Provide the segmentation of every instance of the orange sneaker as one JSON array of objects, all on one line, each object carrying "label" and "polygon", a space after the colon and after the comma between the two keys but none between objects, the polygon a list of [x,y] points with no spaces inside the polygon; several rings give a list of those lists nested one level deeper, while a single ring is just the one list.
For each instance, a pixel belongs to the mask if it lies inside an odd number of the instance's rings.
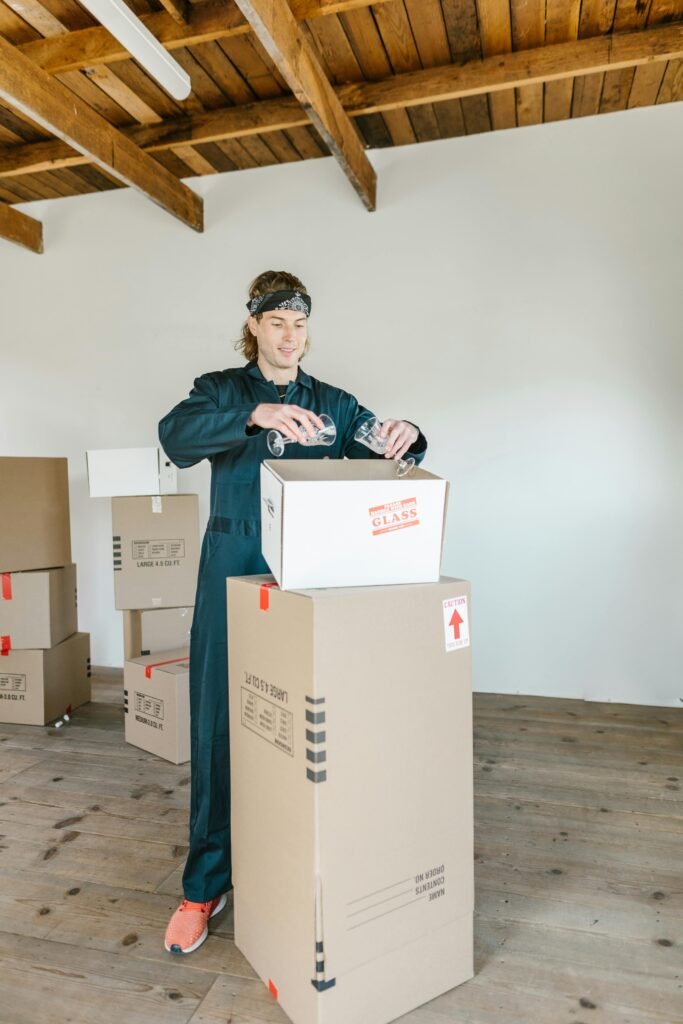
[{"label": "orange sneaker", "polygon": [[227,893],[208,902],[198,903],[183,899],[180,905],[171,918],[165,934],[165,948],[167,952],[186,954],[195,950],[204,942],[208,935],[208,921],[224,908],[227,900]]}]

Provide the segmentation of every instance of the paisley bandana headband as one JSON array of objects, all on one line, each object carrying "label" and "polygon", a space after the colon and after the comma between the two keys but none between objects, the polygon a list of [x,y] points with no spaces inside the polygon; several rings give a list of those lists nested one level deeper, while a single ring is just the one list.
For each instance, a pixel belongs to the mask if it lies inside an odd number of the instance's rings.
[{"label": "paisley bandana headband", "polygon": [[246,304],[249,312],[253,316],[269,311],[290,309],[310,316],[312,305],[310,296],[304,292],[287,290],[268,292],[261,296],[256,296]]}]

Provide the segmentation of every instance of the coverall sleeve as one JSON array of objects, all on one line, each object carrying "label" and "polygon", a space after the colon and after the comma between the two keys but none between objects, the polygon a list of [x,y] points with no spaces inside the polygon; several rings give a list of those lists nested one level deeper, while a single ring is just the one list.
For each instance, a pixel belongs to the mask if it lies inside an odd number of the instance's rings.
[{"label": "coverall sleeve", "polygon": [[[376,414],[359,404],[353,396],[348,395],[348,421],[344,436],[344,455],[349,458],[362,459],[375,458],[380,459],[385,457],[374,452],[366,446],[354,440],[354,436],[359,426],[366,420]],[[421,464],[427,449],[427,441],[417,425],[412,424],[418,431],[418,437],[406,454],[413,457],[417,465]]]},{"label": "coverall sleeve", "polygon": [[174,464],[180,468],[187,468],[203,460],[226,450],[232,446],[249,440],[245,425],[257,403],[233,405],[225,403],[221,404],[218,387],[211,374],[196,379],[189,397],[177,405],[159,422],[159,438],[164,451]]}]

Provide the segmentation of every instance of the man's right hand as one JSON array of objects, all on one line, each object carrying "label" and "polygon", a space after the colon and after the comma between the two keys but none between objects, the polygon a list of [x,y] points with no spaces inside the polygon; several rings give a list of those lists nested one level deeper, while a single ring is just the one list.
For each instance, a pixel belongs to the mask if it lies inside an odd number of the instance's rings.
[{"label": "man's right hand", "polygon": [[266,429],[275,429],[294,442],[301,442],[308,436],[313,436],[318,429],[325,429],[321,418],[311,411],[292,404],[264,403],[258,405],[253,411],[247,423],[247,427],[256,426]]}]

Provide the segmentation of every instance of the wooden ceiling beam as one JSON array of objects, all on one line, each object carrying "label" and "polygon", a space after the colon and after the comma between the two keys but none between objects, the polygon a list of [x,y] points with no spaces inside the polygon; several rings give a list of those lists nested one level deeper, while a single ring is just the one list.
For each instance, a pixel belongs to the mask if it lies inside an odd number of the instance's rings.
[{"label": "wooden ceiling beam", "polygon": [[657,62],[679,59],[683,54],[683,21],[647,30],[601,36],[469,61],[463,64],[406,73],[374,83],[352,83],[338,88],[338,94],[344,106],[353,116],[489,93],[567,78],[605,72]]},{"label": "wooden ceiling beam", "polygon": [[359,134],[342,105],[323,69],[312,45],[303,33],[290,9],[286,0],[235,0],[253,31],[279,70],[368,210],[373,211],[376,205],[376,173],[366,154]]},{"label": "wooden ceiling beam", "polygon": [[[286,96],[280,99],[269,100],[215,110],[198,115],[188,115],[164,121],[154,125],[139,125],[124,130],[124,134],[138,147],[149,153],[170,149],[174,146],[212,142],[303,126],[310,125],[308,116],[295,97]],[[50,141],[0,148],[0,178],[80,166],[90,162],[87,157],[59,141]]]},{"label": "wooden ceiling beam", "polygon": [[189,9],[190,5],[188,0],[160,0],[161,5],[176,23],[182,26],[187,25],[189,21]]},{"label": "wooden ceiling beam", "polygon": [[0,238],[4,239],[24,247],[35,253],[43,253],[43,227],[41,222],[23,213],[4,203],[0,203]]},{"label": "wooden ceiling beam", "polygon": [[[683,57],[683,26],[682,22],[651,29],[560,44],[433,69],[396,75],[382,81],[341,86],[335,90],[347,113],[351,117],[429,102],[437,102],[496,91],[535,82],[548,81]],[[152,152],[184,144],[197,144],[296,127],[311,123],[295,97],[284,97],[166,121],[157,125],[137,126],[125,132],[132,141],[144,150]],[[0,147],[0,178],[81,165],[90,161],[59,141]]]},{"label": "wooden ceiling beam", "polygon": [[[166,49],[171,50],[248,33],[252,30],[233,0],[203,0],[203,2],[188,5],[187,22],[179,21],[166,10],[140,16],[140,20]],[[128,51],[104,28],[96,26],[71,32],[62,36],[35,40],[21,45],[19,49],[39,66],[53,74],[122,61],[130,58]],[[290,0],[292,9],[297,20],[308,20],[368,6],[377,0]],[[177,5],[176,0],[166,0]]]},{"label": "wooden ceiling beam", "polygon": [[92,162],[123,183],[136,189],[189,226],[200,232],[203,228],[203,204],[202,199],[82,101],[60,82],[41,69],[0,36],[0,100],[42,127],[87,157],[87,162]]}]

